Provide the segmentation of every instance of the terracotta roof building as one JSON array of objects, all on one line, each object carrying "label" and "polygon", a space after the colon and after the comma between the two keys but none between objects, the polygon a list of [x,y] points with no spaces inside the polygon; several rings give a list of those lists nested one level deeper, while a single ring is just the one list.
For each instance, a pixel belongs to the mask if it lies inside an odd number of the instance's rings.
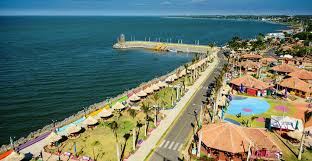
[{"label": "terracotta roof building", "polygon": [[[263,129],[252,128],[248,128],[228,123],[223,122],[223,123],[210,124],[206,124],[199,130],[198,134],[202,136],[202,150],[212,150],[210,149],[216,150],[220,152],[228,152],[234,154],[240,153],[241,154],[247,154],[249,145],[251,145],[252,152],[251,157],[252,158],[256,157],[261,158],[267,157],[266,158],[276,159],[275,153],[281,151],[277,144],[274,141],[268,133],[268,132]],[[259,152],[265,150],[267,155],[262,156],[258,154]],[[245,160],[246,158],[242,159]]]},{"label": "terracotta roof building", "polygon": [[302,80],[306,80],[307,81],[312,80],[312,72],[302,69],[303,70],[298,70],[290,73],[288,74],[289,76],[296,77]]},{"label": "terracotta roof building", "polygon": [[298,70],[300,68],[297,68],[297,67],[286,64],[282,64],[277,66],[272,67],[272,70],[280,73],[290,73]]},{"label": "terracotta roof building", "polygon": [[238,86],[239,86],[243,85],[244,87],[251,88],[255,89],[262,90],[266,89],[270,87],[267,83],[261,81],[249,75],[246,75],[240,78],[233,79],[231,82],[231,84]]},{"label": "terracotta roof building", "polygon": [[249,95],[256,96],[256,95],[261,96],[265,96],[267,91],[265,91],[271,87],[270,85],[255,78],[249,75],[242,76],[244,77],[234,79],[230,82],[232,86],[232,88],[236,90],[241,92],[245,92]]},{"label": "terracotta roof building", "polygon": [[244,54],[242,55],[241,56],[241,60],[248,60],[257,61],[257,62],[263,57],[261,55],[255,54]]},{"label": "terracotta roof building", "polygon": [[304,82],[306,81],[300,80],[301,79],[294,77],[290,77],[292,78],[283,79],[279,85],[285,89],[285,88],[291,93],[289,94],[294,94],[296,95],[304,98],[309,97],[311,96],[312,88],[311,84]]},{"label": "terracotta roof building", "polygon": [[240,64],[239,65],[246,70],[250,70],[255,71],[262,66],[261,65],[260,63],[259,63],[248,60],[246,61],[240,62]]},{"label": "terracotta roof building", "polygon": [[265,57],[267,58],[263,58],[259,61],[264,65],[269,65],[271,63],[277,62],[277,59],[276,59],[272,57]]}]

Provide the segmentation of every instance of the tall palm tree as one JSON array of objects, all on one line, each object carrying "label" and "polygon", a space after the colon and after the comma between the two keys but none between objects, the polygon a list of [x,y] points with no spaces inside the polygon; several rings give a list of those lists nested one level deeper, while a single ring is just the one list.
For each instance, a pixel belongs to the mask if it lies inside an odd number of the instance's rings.
[{"label": "tall palm tree", "polygon": [[116,121],[112,121],[110,124],[110,128],[112,131],[115,137],[116,141],[116,150],[117,154],[116,152],[117,156],[117,160],[120,161],[120,154],[119,149],[118,136],[117,132],[118,128],[118,123]]},{"label": "tall palm tree", "polygon": [[142,109],[145,115],[145,131],[144,135],[147,136],[148,122],[149,117],[149,113],[151,110],[148,104],[144,103],[142,105]]},{"label": "tall palm tree", "polygon": [[184,66],[186,74],[185,79],[188,79],[189,75],[188,70],[189,64],[184,64]]},{"label": "tall palm tree", "polygon": [[154,116],[155,114],[154,119],[154,125],[157,126],[157,111],[159,107],[159,96],[157,93],[153,95],[151,99],[152,99],[153,103],[154,111],[155,109]]},{"label": "tall palm tree", "polygon": [[[135,150],[136,146],[136,139],[137,131],[136,133],[136,128],[134,125],[133,132],[133,136],[132,134],[133,138],[133,150]],[[136,110],[132,109],[129,109],[128,111],[131,117],[134,119],[137,113]]]}]

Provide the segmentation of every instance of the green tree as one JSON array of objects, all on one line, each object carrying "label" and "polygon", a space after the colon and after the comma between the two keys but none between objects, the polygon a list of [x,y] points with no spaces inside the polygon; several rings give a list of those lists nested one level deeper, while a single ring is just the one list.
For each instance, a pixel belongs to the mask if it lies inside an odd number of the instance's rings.
[{"label": "green tree", "polygon": [[135,118],[137,113],[136,110],[132,109],[129,109],[128,112],[130,116],[134,119]]},{"label": "green tree", "polygon": [[112,121],[109,125],[109,126],[113,133],[115,137],[116,141],[116,146],[117,160],[120,161],[120,153],[119,149],[118,136],[117,132],[118,128],[118,123],[116,121]]},{"label": "green tree", "polygon": [[212,48],[215,46],[213,43],[209,43],[208,45],[211,49]]},{"label": "green tree", "polygon": [[145,131],[144,135],[147,136],[148,124],[149,116],[149,112],[150,114],[151,109],[148,104],[144,103],[142,105],[142,109],[145,115]]}]

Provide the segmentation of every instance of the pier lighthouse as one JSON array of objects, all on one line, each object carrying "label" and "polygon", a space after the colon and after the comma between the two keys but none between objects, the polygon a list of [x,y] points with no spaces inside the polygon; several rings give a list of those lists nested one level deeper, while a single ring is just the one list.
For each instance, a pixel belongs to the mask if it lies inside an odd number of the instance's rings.
[{"label": "pier lighthouse", "polygon": [[126,41],[125,36],[126,35],[122,34],[117,38],[117,43],[113,45],[113,48],[117,48],[121,49],[122,48],[126,48]]}]

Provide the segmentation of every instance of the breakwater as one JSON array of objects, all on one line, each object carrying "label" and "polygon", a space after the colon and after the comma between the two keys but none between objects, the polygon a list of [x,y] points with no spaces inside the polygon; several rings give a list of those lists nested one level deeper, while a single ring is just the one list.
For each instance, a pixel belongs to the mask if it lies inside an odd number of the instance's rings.
[{"label": "breakwater", "polygon": [[209,51],[214,50],[217,48],[215,47],[211,47],[207,45],[195,45],[191,44],[175,43],[162,42],[144,41],[125,41],[121,38],[120,38],[117,43],[113,45],[113,48],[120,49],[125,49],[138,48],[151,50],[160,51],[182,52],[187,53],[198,53],[205,54]]}]

